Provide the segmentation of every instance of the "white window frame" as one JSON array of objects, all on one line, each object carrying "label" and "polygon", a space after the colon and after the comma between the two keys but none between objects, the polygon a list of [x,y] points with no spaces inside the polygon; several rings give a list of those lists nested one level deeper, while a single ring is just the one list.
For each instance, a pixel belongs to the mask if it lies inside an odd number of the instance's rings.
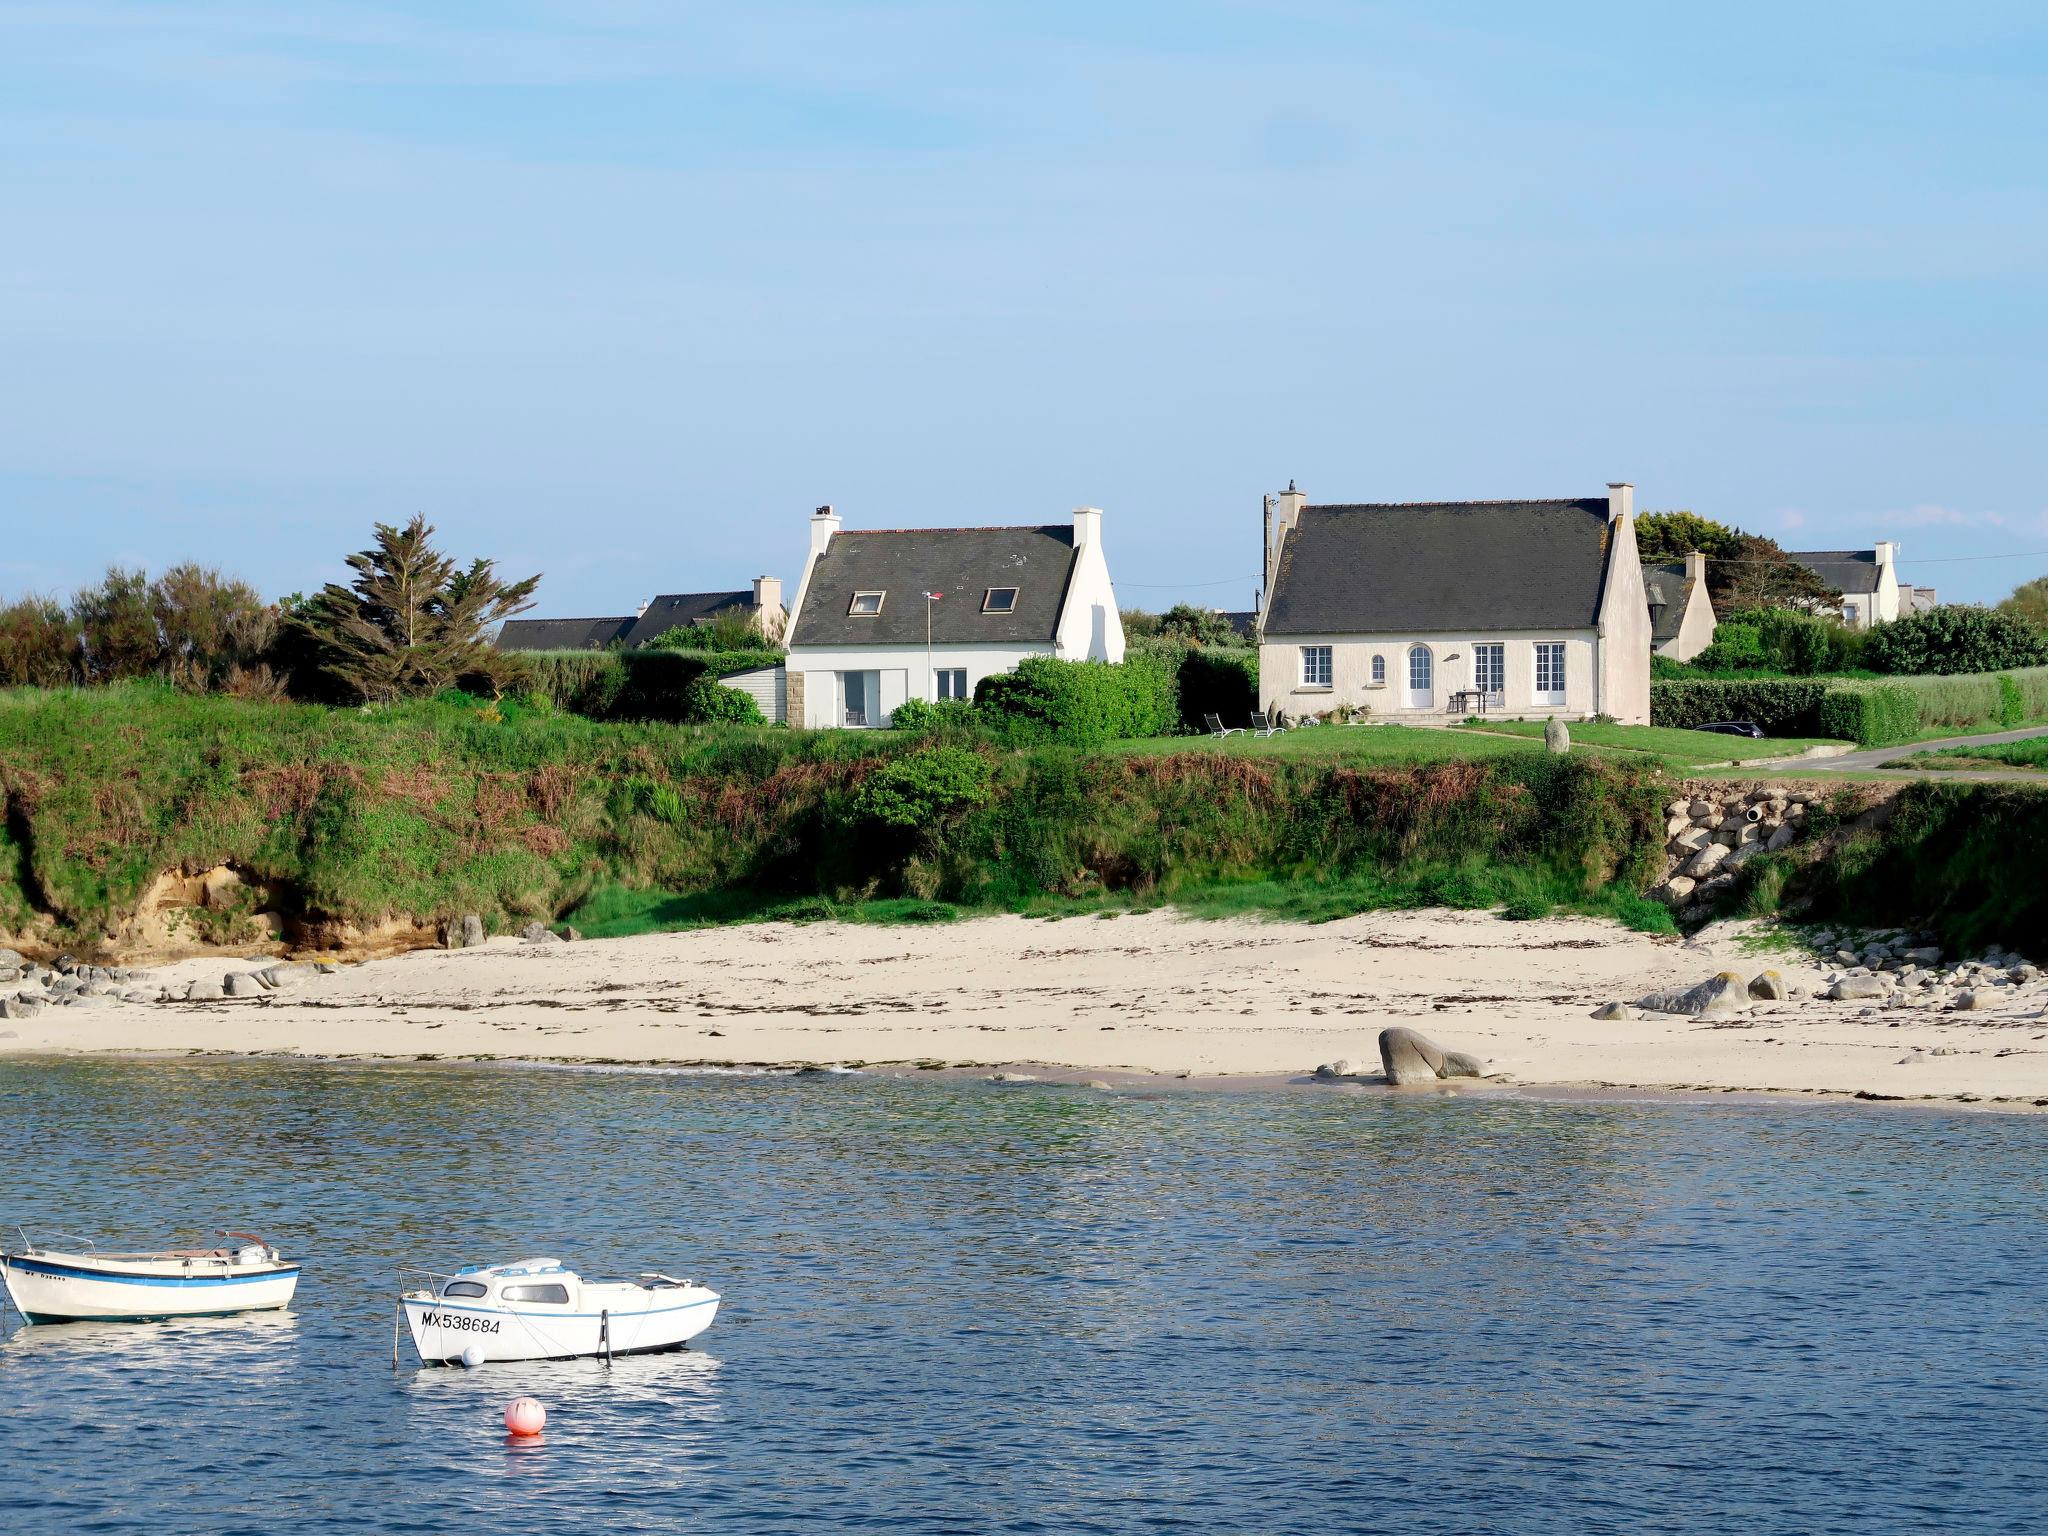
[{"label": "white window frame", "polygon": [[[1505,658],[1505,644],[1501,642],[1475,642],[1473,646],[1473,688],[1485,694],[1489,704],[1504,704],[1506,671]],[[1488,661],[1494,663],[1490,668],[1484,664]]]},{"label": "white window frame", "polygon": [[[965,700],[968,696],[966,689],[968,671],[964,668],[941,668],[935,670],[933,687],[936,701]],[[947,692],[948,680],[957,679],[957,691]]]},{"label": "white window frame", "polygon": [[[861,617],[875,617],[881,614],[886,598],[886,591],[856,591],[852,596],[849,603],[848,616]],[[864,610],[861,606],[864,599],[874,599],[874,608]]]},{"label": "white window frame", "polygon": [[1333,686],[1333,647],[1329,645],[1304,645],[1299,648],[1299,680],[1301,688],[1327,690]]},{"label": "white window frame", "polygon": [[1376,653],[1371,657],[1370,672],[1370,682],[1376,686],[1384,686],[1386,681],[1386,659],[1384,653]]},{"label": "white window frame", "polygon": [[[1538,705],[1563,705],[1567,700],[1567,648],[1565,642],[1534,642],[1532,649],[1532,702]],[[1546,672],[1555,673],[1549,679],[1555,686],[1545,689]]]},{"label": "white window frame", "polygon": [[[1013,587],[995,587],[986,590],[981,612],[996,614],[1015,613],[1020,589]],[[1009,596],[1009,603],[999,606],[995,602],[997,595],[1006,592]]]}]

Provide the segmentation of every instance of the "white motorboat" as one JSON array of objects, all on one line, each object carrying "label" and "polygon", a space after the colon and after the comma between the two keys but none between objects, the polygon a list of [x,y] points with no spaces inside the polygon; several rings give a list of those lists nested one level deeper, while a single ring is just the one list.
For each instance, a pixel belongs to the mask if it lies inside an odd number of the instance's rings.
[{"label": "white motorboat", "polygon": [[35,1240],[21,1230],[19,1248],[0,1254],[0,1271],[15,1309],[30,1324],[87,1321],[148,1321],[280,1309],[291,1303],[301,1266],[285,1262],[270,1244],[251,1234],[223,1233],[233,1246],[139,1252],[100,1252],[91,1241],[59,1233],[56,1238],[83,1246],[59,1247]]},{"label": "white motorboat", "polygon": [[712,1324],[721,1296],[692,1281],[648,1273],[633,1281],[587,1282],[556,1259],[540,1257],[507,1264],[470,1266],[450,1276],[429,1275],[430,1285],[403,1293],[399,1306],[420,1360],[428,1365],[617,1356],[679,1349]]}]

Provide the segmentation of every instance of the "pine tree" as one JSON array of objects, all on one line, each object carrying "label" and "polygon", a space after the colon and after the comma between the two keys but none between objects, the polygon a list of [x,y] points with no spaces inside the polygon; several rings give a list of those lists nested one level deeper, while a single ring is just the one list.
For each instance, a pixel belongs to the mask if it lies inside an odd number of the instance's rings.
[{"label": "pine tree", "polygon": [[464,570],[430,544],[433,527],[417,514],[403,529],[376,523],[374,547],[347,557],[356,579],[348,586],[330,583],[292,618],[317,647],[322,671],[365,700],[380,702],[435,694],[467,678],[480,678],[495,690],[509,675],[508,661],[492,648],[488,633],[497,622],[530,608],[540,575],[507,585],[496,577],[492,560],[477,558]]}]

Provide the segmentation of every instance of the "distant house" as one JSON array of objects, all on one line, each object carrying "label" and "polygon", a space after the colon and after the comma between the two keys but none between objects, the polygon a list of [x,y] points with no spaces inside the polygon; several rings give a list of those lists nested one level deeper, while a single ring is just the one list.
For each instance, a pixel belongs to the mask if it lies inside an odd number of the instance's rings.
[{"label": "distant house", "polygon": [[1641,566],[1651,621],[1652,653],[1687,662],[1713,642],[1718,624],[1707,590],[1704,554],[1694,551],[1679,562]]},{"label": "distant house", "polygon": [[1242,639],[1250,639],[1256,636],[1258,614],[1256,609],[1247,611],[1225,610],[1216,610],[1220,618],[1226,621],[1235,635]]},{"label": "distant house", "polygon": [[1901,616],[1903,590],[1897,579],[1897,543],[1881,540],[1871,550],[1787,551],[1788,555],[1842,594],[1842,618],[1852,629],[1867,629],[1874,623],[1889,622]]},{"label": "distant house", "polygon": [[1266,590],[1260,625],[1260,696],[1265,707],[1300,717],[1347,705],[1367,708],[1376,717],[1425,723],[1480,712],[1532,718],[1610,716],[1626,724],[1648,723],[1651,622],[1635,540],[1632,486],[1617,482],[1599,499],[1312,505],[1295,488],[1266,498]]},{"label": "distant house", "polygon": [[787,661],[786,707],[789,723],[815,727],[885,727],[905,699],[969,699],[981,678],[1010,670],[1028,655],[1120,662],[1125,639],[1101,540],[1102,512],[1092,508],[1075,509],[1071,525],[897,530],[845,530],[829,505],[811,517],[811,550],[794,606]]},{"label": "distant house", "polygon": [[750,590],[659,595],[641,607],[636,615],[588,619],[511,619],[504,622],[495,641],[499,650],[515,651],[636,649],[673,630],[737,613],[746,614],[761,637],[772,643],[780,640],[788,620],[781,601],[781,581],[775,577],[758,577]]},{"label": "distant house", "polygon": [[1938,606],[1937,589],[1932,587],[1912,587],[1900,589],[1909,597],[1909,602],[1902,598],[1902,602],[1910,615],[1926,612]]}]

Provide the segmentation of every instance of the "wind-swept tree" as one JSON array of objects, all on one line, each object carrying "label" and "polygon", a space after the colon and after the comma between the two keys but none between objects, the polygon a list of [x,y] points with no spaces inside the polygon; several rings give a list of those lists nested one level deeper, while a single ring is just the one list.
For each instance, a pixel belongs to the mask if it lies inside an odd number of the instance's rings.
[{"label": "wind-swept tree", "polygon": [[1841,611],[1841,593],[1783,550],[1775,541],[1760,535],[1742,534],[1731,556],[1708,562],[1708,591],[1718,613],[1727,613],[1746,608],[1788,607],[1818,613]]},{"label": "wind-swept tree", "polygon": [[417,514],[404,528],[375,524],[373,547],[347,557],[356,579],[347,587],[331,582],[290,619],[316,645],[322,670],[361,698],[377,702],[432,695],[468,679],[482,679],[495,689],[517,663],[494,650],[488,637],[493,625],[530,607],[540,575],[507,584],[496,576],[493,561],[477,557],[465,569],[431,545],[433,527]]}]

